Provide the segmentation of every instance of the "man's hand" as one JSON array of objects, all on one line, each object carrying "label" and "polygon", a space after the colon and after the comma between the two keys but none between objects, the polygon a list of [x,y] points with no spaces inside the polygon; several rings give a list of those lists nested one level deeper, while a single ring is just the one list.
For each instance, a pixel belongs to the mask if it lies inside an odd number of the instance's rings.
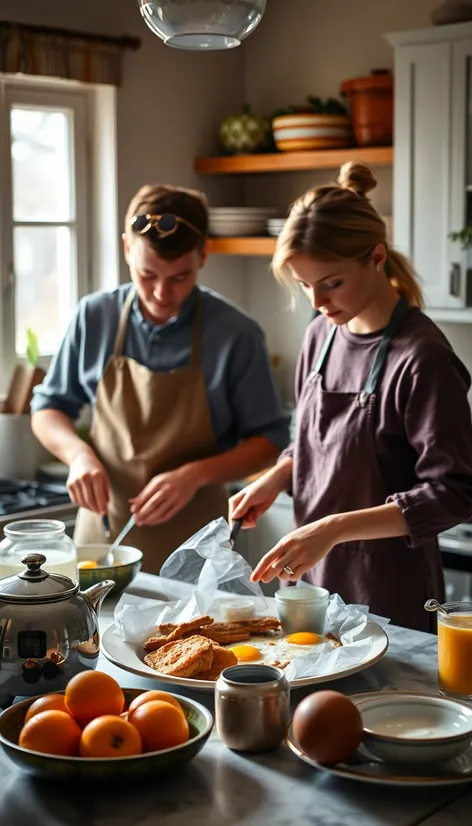
[{"label": "man's hand", "polygon": [[74,457],[69,466],[69,473],[66,484],[69,495],[73,503],[81,507],[102,515],[106,514],[109,500],[109,480],[104,467],[90,447],[86,446]]},{"label": "man's hand", "polygon": [[130,500],[131,512],[136,516],[136,522],[139,526],[160,524],[168,521],[180,511],[192,500],[200,486],[198,474],[198,467],[196,463],[183,466],[174,470],[159,474],[152,478],[139,495]]}]

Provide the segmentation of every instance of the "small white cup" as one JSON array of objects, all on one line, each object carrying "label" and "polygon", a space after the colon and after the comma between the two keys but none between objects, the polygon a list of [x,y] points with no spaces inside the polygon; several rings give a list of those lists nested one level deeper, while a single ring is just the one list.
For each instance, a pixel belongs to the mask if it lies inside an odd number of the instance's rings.
[{"label": "small white cup", "polygon": [[323,633],[330,594],[328,590],[321,587],[307,585],[301,586],[288,587],[278,590],[275,594],[278,615],[285,635],[303,631],[307,631],[319,634]]}]

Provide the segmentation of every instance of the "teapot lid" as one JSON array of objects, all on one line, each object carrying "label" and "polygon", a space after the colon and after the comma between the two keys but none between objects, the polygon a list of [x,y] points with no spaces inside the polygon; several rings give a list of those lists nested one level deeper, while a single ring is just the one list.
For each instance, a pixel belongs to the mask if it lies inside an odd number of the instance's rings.
[{"label": "teapot lid", "polygon": [[29,553],[21,561],[26,566],[26,570],[0,580],[0,602],[47,602],[66,599],[79,592],[79,584],[68,577],[57,573],[49,573],[40,567],[46,562],[46,557],[40,553]]}]

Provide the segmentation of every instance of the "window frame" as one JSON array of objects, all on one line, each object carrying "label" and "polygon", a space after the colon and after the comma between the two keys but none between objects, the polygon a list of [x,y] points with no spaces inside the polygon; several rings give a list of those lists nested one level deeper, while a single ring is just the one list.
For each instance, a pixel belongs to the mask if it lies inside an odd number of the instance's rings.
[{"label": "window frame", "polygon": [[[1,384],[8,384],[14,363],[21,358],[16,354],[14,249],[13,240],[15,226],[69,225],[75,231],[71,233],[72,284],[71,289],[71,314],[78,301],[92,289],[91,252],[89,241],[91,234],[89,223],[92,213],[92,195],[90,139],[91,125],[91,91],[86,87],[80,88],[67,84],[59,84],[45,80],[41,82],[0,76],[0,156],[6,160],[0,166],[0,286],[1,290],[0,315],[0,362],[1,376],[6,377]],[[48,108],[54,110],[67,110],[72,113],[71,148],[73,173],[71,199],[75,206],[75,220],[71,222],[41,222],[15,221],[13,215],[10,111],[16,105],[28,108]],[[52,354],[42,352],[41,364],[46,367]]]}]

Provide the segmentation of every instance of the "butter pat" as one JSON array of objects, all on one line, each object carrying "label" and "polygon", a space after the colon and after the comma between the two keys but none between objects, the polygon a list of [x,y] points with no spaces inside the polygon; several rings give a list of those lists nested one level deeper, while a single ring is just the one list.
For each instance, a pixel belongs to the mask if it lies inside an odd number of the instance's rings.
[{"label": "butter pat", "polygon": [[222,620],[228,622],[236,622],[253,618],[255,614],[255,604],[253,600],[244,598],[245,599],[240,599],[228,600],[221,603],[221,612]]}]

